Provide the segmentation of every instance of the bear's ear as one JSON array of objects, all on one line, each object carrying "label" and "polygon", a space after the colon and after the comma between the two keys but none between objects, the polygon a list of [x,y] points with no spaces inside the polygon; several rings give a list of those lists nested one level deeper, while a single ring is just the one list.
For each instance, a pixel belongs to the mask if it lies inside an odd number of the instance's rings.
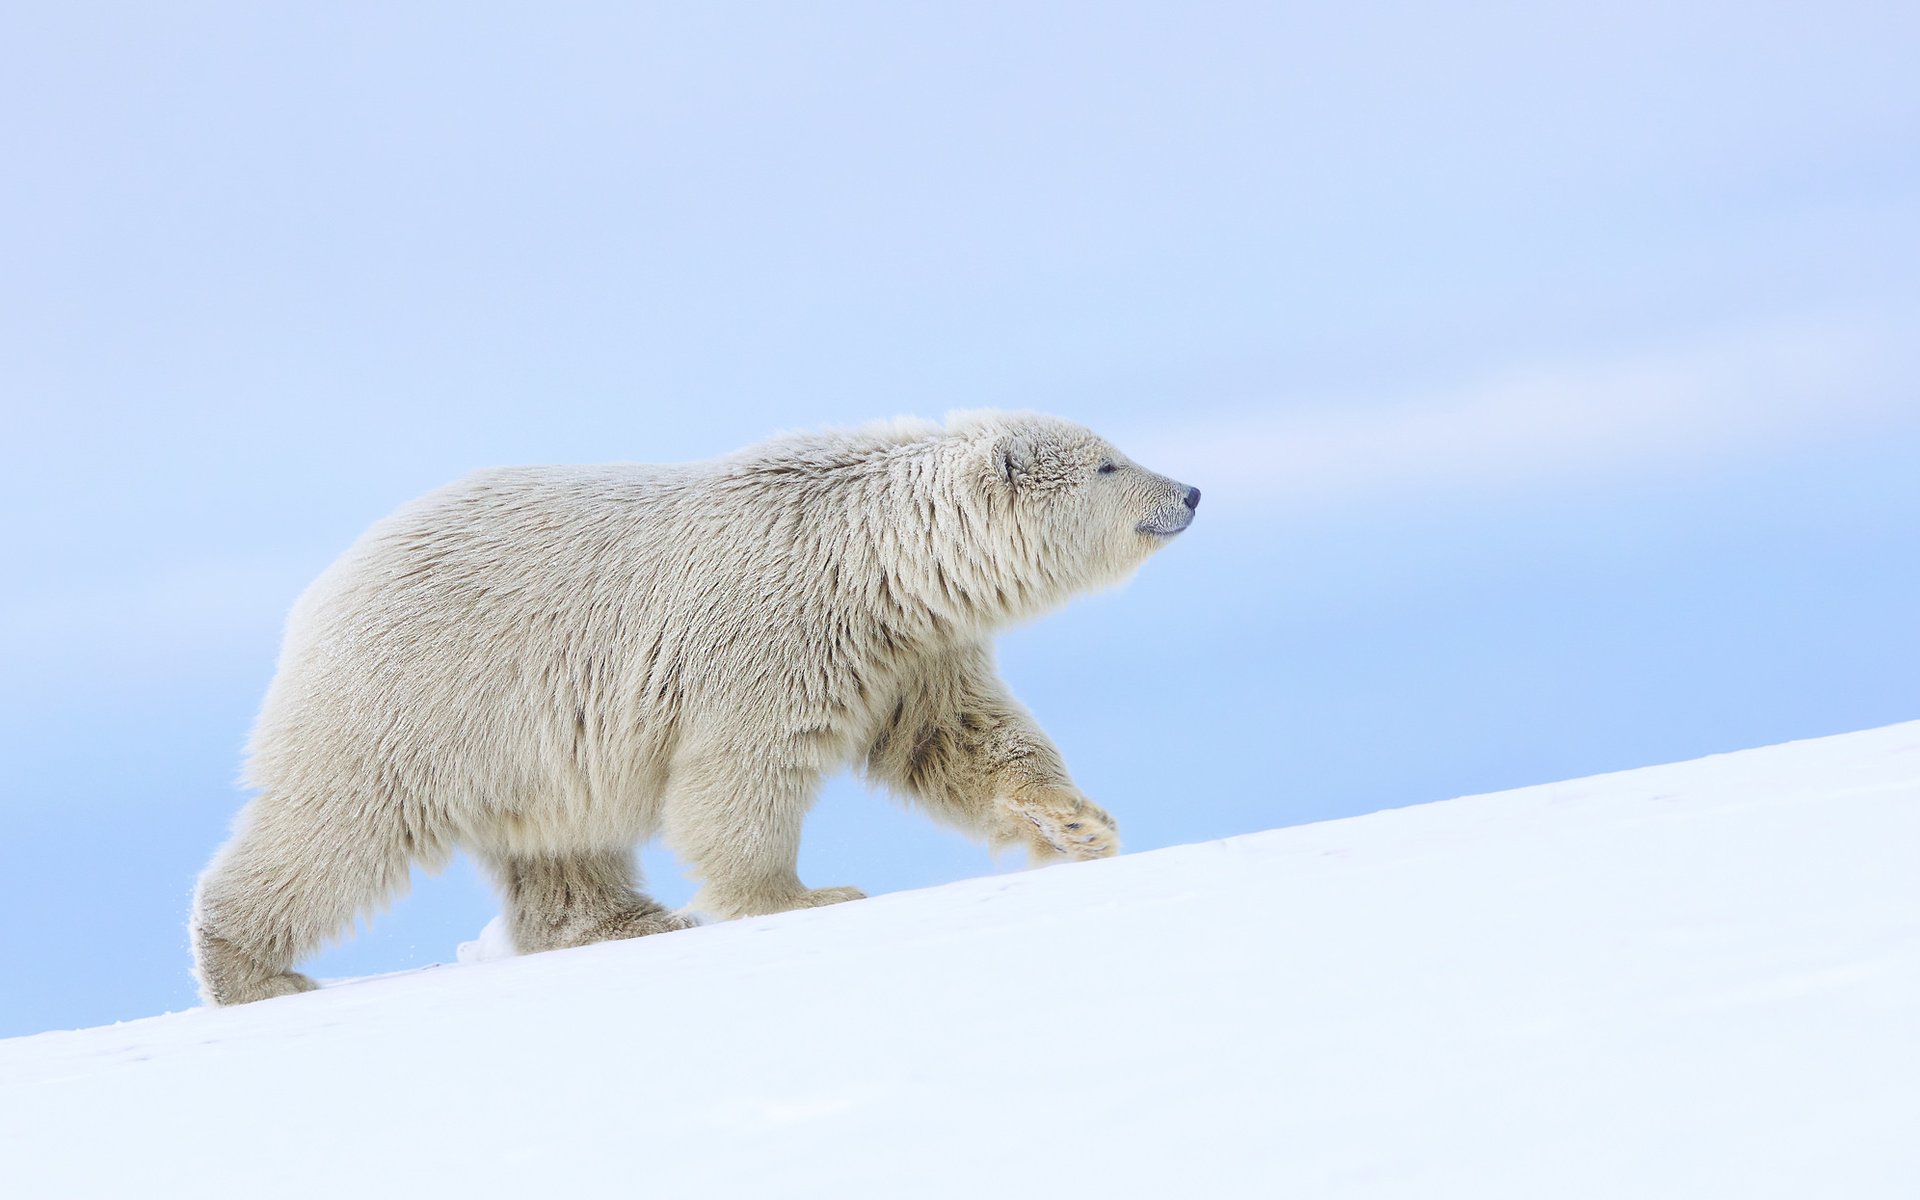
[{"label": "bear's ear", "polygon": [[1032,456],[1031,447],[1023,435],[1009,434],[998,440],[994,447],[995,461],[1009,487],[1015,486],[1028,473]]}]

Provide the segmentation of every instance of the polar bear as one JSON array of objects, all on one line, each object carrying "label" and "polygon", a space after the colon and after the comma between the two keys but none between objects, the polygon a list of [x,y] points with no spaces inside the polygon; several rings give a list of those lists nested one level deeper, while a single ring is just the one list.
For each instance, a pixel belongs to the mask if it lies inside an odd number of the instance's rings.
[{"label": "polar bear", "polygon": [[313,988],[293,964],[405,887],[413,861],[435,868],[464,847],[497,878],[512,943],[521,954],[691,926],[637,889],[634,846],[661,835],[702,885],[691,907],[725,919],[860,899],[855,887],[806,888],[795,873],[802,822],[825,774],[850,764],[964,832],[1044,858],[1097,859],[1117,851],[1115,822],[1074,788],[1059,753],[994,673],[989,638],[999,628],[1126,577],[1191,522],[1200,493],[1146,469],[1082,426],[1046,415],[984,411],[775,438],[718,460],[691,464],[534,467],[483,471],[414,502],[374,525],[298,599],[249,748],[246,782],[259,790],[198,882],[190,921],[197,979],[208,1003],[236,1004]]}]

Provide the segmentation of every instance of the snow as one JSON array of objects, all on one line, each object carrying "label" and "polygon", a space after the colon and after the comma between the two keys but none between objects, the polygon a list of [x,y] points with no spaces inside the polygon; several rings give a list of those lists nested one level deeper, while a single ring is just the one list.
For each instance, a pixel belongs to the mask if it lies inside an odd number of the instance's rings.
[{"label": "snow", "polygon": [[1912,1197],[1920,1187],[1920,734],[1920,723],[1016,875],[529,958],[489,959],[484,936],[461,964],[339,984],[303,996],[0,1042],[0,1194],[15,1196],[640,1194],[766,1196]]}]

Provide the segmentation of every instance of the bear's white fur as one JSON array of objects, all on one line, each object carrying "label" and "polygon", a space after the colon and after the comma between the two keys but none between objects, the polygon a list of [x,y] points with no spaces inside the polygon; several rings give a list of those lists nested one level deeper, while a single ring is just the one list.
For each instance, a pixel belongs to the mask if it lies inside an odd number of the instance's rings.
[{"label": "bear's white fur", "polygon": [[692,923],[636,891],[633,847],[660,834],[704,885],[692,907],[726,918],[858,899],[854,887],[806,888],[794,869],[802,823],[823,775],[851,763],[961,830],[1044,857],[1096,858],[1117,850],[1113,820],[1075,789],[1057,751],[994,673],[988,637],[998,628],[1125,577],[1190,520],[1199,493],[1135,465],[1092,432],[1044,415],[979,412],[774,439],[721,459],[699,463],[486,470],[416,501],[375,525],[297,601],[250,747],[247,782],[260,789],[199,881],[191,922],[197,975],[206,1000],[228,1005],[312,988],[291,965],[405,887],[411,861],[435,866],[465,847],[497,876],[513,941],[521,953],[682,928]]}]

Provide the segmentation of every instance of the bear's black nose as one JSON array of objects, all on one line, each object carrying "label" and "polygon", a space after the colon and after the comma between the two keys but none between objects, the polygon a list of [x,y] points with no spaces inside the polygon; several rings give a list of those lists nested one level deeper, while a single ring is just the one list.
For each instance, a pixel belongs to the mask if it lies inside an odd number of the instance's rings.
[{"label": "bear's black nose", "polygon": [[1199,502],[1201,493],[1197,488],[1189,487],[1185,495],[1184,500],[1185,506],[1190,510],[1196,510]]}]

